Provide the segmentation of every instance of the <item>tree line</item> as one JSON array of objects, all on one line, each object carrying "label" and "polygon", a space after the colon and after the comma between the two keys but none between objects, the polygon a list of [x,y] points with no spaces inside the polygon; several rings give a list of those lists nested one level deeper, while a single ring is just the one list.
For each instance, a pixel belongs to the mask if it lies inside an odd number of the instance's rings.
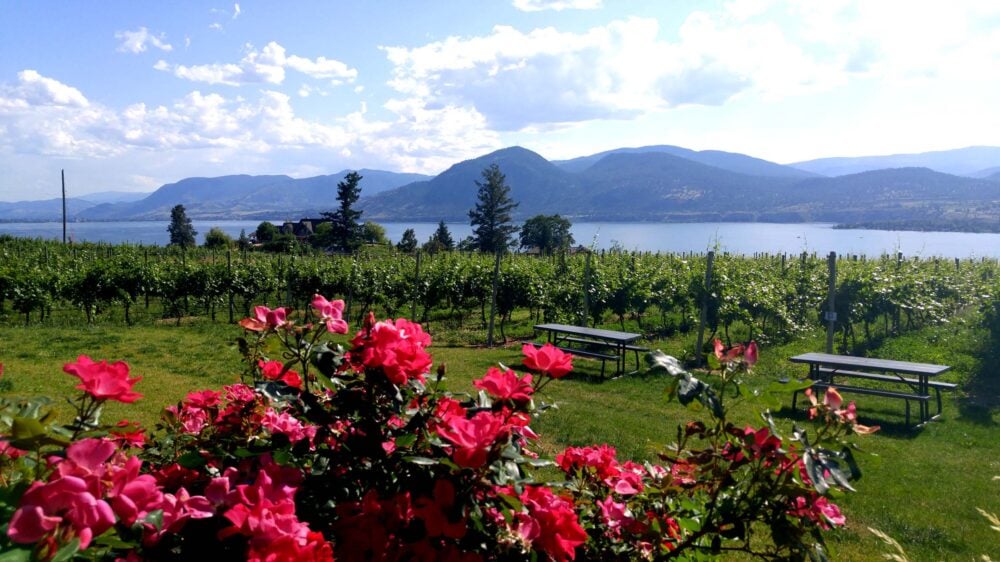
[{"label": "tree line", "polygon": [[[507,252],[515,246],[515,234],[521,250],[531,249],[545,256],[568,250],[575,242],[571,233],[572,222],[559,215],[537,215],[530,218],[520,227],[513,224],[512,213],[519,204],[512,200],[506,178],[496,163],[482,170],[482,181],[476,181],[477,199],[475,207],[467,212],[474,234],[456,243],[443,219],[426,243],[420,246],[413,229],[407,229],[395,247],[402,252],[414,252],[419,249],[431,253],[454,250],[477,251],[493,254]],[[353,254],[364,244],[389,245],[384,228],[373,221],[361,222],[363,212],[355,206],[360,196],[362,175],[351,171],[337,186],[337,209],[321,213],[323,219],[305,241],[312,247],[338,253]],[[293,252],[299,247],[299,239],[292,233],[283,232],[271,222],[261,222],[252,237],[265,250],[277,252]],[[172,207],[169,229],[170,246],[189,248],[196,246],[197,233],[182,203]],[[211,249],[223,249],[229,247],[249,248],[253,243],[244,231],[235,241],[219,228],[213,228],[206,234],[204,246]]]}]

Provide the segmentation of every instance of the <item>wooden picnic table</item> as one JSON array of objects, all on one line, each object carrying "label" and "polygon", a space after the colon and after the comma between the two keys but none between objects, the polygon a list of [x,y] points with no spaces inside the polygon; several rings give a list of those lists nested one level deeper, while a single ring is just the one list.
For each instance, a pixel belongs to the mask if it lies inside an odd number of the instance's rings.
[{"label": "wooden picnic table", "polygon": [[584,356],[595,355],[603,361],[602,354],[589,354],[566,344],[582,344],[600,347],[610,352],[609,354],[616,362],[616,374],[622,374],[625,369],[625,359],[627,351],[637,351],[645,349],[631,345],[643,336],[640,334],[578,326],[550,323],[534,325],[535,332],[546,332],[548,342],[568,352]]},{"label": "wooden picnic table", "polygon": [[[920,405],[920,425],[939,417],[941,413],[941,390],[950,390],[955,388],[955,384],[929,380],[949,370],[951,366],[932,364],[811,352],[789,358],[791,362],[809,365],[809,378],[817,388],[835,387],[841,391],[875,395],[902,399],[906,401],[906,420],[909,425],[909,400],[917,400]],[[889,383],[897,383],[903,385],[903,391],[873,389],[835,384],[835,377],[874,380]],[[930,391],[933,387],[937,395],[937,414],[931,417],[929,407]],[[793,409],[795,406],[795,397],[793,397]]]}]

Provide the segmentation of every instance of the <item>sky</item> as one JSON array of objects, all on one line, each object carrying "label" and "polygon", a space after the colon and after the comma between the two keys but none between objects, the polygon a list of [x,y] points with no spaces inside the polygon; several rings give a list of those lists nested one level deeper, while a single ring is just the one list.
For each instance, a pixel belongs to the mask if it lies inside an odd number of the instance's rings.
[{"label": "sky", "polygon": [[306,1],[270,2],[13,0],[5,3],[0,25],[0,201],[36,200],[59,196],[59,171],[65,168],[69,195],[106,191],[148,191],[186,177],[237,174],[285,174],[306,177],[362,168],[438,174],[454,163],[518,144],[551,159],[568,159],[618,147],[663,144],[738,152],[782,163],[825,157],[904,153],[1000,144],[1000,7],[996,0],[772,0],[694,1],[642,0]]}]

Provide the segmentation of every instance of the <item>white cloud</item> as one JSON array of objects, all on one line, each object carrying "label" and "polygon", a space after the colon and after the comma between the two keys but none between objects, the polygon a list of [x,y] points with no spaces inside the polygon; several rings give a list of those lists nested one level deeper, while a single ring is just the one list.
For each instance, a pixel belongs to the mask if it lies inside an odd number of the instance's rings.
[{"label": "white cloud", "polygon": [[194,91],[168,105],[148,105],[139,101],[118,111],[89,101],[76,89],[26,69],[16,85],[0,85],[0,162],[8,155],[36,156],[43,155],[74,159],[113,160],[134,175],[143,171],[126,162],[147,160],[143,155],[154,151],[165,160],[214,163],[221,167],[233,159],[243,161],[249,158],[266,171],[282,170],[293,164],[298,166],[339,160],[344,165],[365,165],[435,173],[455,162],[500,147],[499,135],[488,129],[485,118],[473,109],[451,106],[430,109],[410,100],[391,100],[385,107],[393,116],[382,121],[369,119],[364,103],[359,110],[329,122],[314,121],[297,113],[288,94],[265,89],[252,99]]},{"label": "white cloud", "polygon": [[115,38],[122,41],[118,47],[118,51],[136,53],[146,52],[147,44],[166,52],[172,51],[173,47],[165,41],[165,34],[162,33],[157,36],[149,32],[146,27],[141,27],[135,31],[123,31],[115,33]]},{"label": "white cloud", "polygon": [[513,0],[513,5],[516,9],[527,12],[533,12],[547,10],[560,11],[568,9],[575,9],[588,10],[600,8],[602,5],[602,0]]},{"label": "white cloud", "polygon": [[6,99],[8,103],[14,104],[16,100],[34,106],[59,106],[81,108],[87,108],[90,104],[84,95],[77,89],[62,83],[54,79],[42,76],[36,71],[29,68],[18,73],[18,84],[9,88],[0,88],[0,99]]},{"label": "white cloud", "polygon": [[[946,9],[899,0],[879,2],[832,0],[823,2],[764,0],[733,0],[715,9],[689,12],[676,29],[663,29],[666,19],[627,18],[579,32],[569,32],[550,27],[522,30],[500,24],[487,34],[468,37],[455,36],[423,45],[382,47],[394,69],[389,85],[401,94],[419,100],[426,107],[456,106],[478,110],[494,130],[511,131],[544,130],[553,125],[608,119],[631,119],[688,105],[721,106],[739,98],[773,101],[830,91],[854,80],[899,81],[958,80],[980,81],[1000,71],[1000,4],[957,0]],[[544,3],[524,1],[518,5],[539,7]]]},{"label": "white cloud", "polygon": [[197,82],[202,82],[210,84],[223,84],[236,86],[240,84],[243,70],[240,66],[233,64],[220,64],[185,66],[181,65],[162,65],[158,63],[153,68],[163,71],[171,71],[179,78]]},{"label": "white cloud", "polygon": [[234,6],[233,12],[232,19],[237,19],[241,14],[241,8],[239,3],[235,3]]},{"label": "white cloud", "polygon": [[349,67],[343,62],[323,57],[312,59],[294,55],[286,55],[285,48],[273,40],[259,50],[248,44],[245,48],[246,54],[239,63],[217,63],[191,66],[162,64],[158,62],[154,69],[171,72],[179,78],[197,82],[237,86],[241,84],[252,83],[283,84],[285,77],[285,69],[289,68],[313,78],[335,78],[334,85],[342,81],[353,81],[357,74],[357,70]]},{"label": "white cloud", "polygon": [[222,31],[223,27],[221,23],[216,22],[209,24],[208,28],[215,31]]},{"label": "white cloud", "polygon": [[348,80],[352,80],[357,77],[357,70],[349,67],[344,63],[340,61],[326,58],[321,56],[313,60],[307,58],[291,55],[287,57],[287,66],[299,72],[314,78],[321,79],[331,78]]}]

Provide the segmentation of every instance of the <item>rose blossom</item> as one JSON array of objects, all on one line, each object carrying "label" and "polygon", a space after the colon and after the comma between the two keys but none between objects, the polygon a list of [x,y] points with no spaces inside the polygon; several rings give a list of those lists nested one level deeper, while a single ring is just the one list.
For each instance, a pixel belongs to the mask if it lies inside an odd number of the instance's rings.
[{"label": "rose blossom", "polygon": [[312,306],[320,317],[320,321],[326,325],[327,331],[331,333],[346,334],[348,331],[348,324],[342,318],[345,305],[344,300],[338,300],[330,301],[318,294],[315,294],[311,303]]},{"label": "rose blossom", "polygon": [[86,392],[95,398],[101,400],[111,399],[125,403],[131,403],[143,396],[131,390],[134,384],[142,379],[142,377],[129,378],[129,367],[125,362],[121,361],[110,364],[105,360],[95,363],[90,357],[81,354],[75,363],[68,363],[64,365],[64,372],[78,377],[81,381],[75,388]]},{"label": "rose blossom", "polygon": [[538,349],[532,344],[524,344],[522,351],[525,356],[523,363],[528,369],[547,373],[550,376],[555,379],[561,378],[572,370],[572,356],[558,349],[550,343],[547,343]]}]

